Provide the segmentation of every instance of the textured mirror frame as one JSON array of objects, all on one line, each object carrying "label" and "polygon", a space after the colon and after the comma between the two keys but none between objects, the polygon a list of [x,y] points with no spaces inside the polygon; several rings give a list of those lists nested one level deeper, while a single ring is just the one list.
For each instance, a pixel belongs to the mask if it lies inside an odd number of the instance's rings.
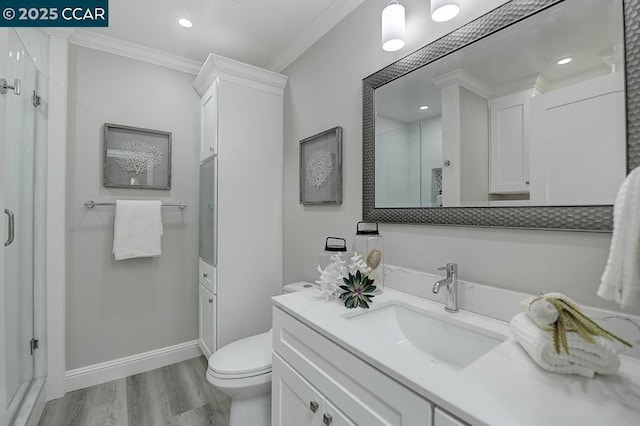
[{"label": "textured mirror frame", "polygon": [[[375,208],[375,89],[457,50],[564,0],[513,0],[369,76],[363,79],[363,220],[369,222],[422,224],[456,226],[490,227],[601,232],[611,232],[613,224],[613,207],[609,205],[601,206],[485,207],[388,208]],[[624,8],[627,138],[627,173],[640,165],[640,0],[622,0]]]}]

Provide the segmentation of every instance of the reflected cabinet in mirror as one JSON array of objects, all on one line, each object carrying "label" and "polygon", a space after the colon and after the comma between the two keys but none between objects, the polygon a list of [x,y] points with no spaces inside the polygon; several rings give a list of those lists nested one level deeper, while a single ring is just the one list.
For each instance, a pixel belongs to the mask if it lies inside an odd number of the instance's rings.
[{"label": "reflected cabinet in mirror", "polygon": [[628,172],[637,165],[638,135],[633,121],[640,111],[634,99],[638,97],[638,39],[637,0],[571,0],[557,1],[514,0],[370,76],[363,80],[364,158],[363,212],[366,221],[577,230],[608,231],[612,226],[612,207],[619,187]]}]

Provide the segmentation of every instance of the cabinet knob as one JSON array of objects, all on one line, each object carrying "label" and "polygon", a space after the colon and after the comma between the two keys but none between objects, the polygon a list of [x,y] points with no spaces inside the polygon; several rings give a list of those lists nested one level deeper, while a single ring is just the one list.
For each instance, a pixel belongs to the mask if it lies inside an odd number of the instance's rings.
[{"label": "cabinet knob", "polygon": [[208,300],[210,304],[213,303],[213,299],[211,298],[208,299]]},{"label": "cabinet knob", "polygon": [[214,152],[214,148],[213,147],[209,147],[209,152]]},{"label": "cabinet knob", "polygon": [[444,162],[444,166],[447,167],[451,166],[451,161],[449,160],[445,160]]},{"label": "cabinet knob", "polygon": [[311,401],[309,405],[310,410],[314,413],[318,410],[319,406],[318,402],[314,401]]},{"label": "cabinet knob", "polygon": [[202,275],[205,279],[206,277],[207,279],[208,275],[207,273],[203,273]]},{"label": "cabinet knob", "polygon": [[531,182],[527,180],[525,183],[527,184],[525,185],[529,185],[530,183]]},{"label": "cabinet knob", "polygon": [[332,422],[332,416],[329,414],[324,414],[323,417],[323,423],[326,425],[330,425]]}]

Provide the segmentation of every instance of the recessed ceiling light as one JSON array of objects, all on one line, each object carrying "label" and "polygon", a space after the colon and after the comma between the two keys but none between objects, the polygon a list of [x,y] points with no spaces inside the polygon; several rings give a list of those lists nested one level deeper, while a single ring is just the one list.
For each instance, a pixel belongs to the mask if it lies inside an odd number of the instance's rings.
[{"label": "recessed ceiling light", "polygon": [[418,108],[421,110],[425,110],[429,109],[429,106],[427,105],[423,105]]},{"label": "recessed ceiling light", "polygon": [[193,25],[192,21],[189,19],[185,17],[178,17],[177,20],[178,24],[183,27],[186,28],[191,28]]},{"label": "recessed ceiling light", "polygon": [[556,62],[559,65],[564,65],[568,64],[573,61],[573,57],[566,57],[561,59]]}]

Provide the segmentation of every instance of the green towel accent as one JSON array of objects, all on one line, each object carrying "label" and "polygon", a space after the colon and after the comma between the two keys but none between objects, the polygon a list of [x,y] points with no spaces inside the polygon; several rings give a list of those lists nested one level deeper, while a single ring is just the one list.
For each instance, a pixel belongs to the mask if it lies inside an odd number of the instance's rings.
[{"label": "green towel accent", "polygon": [[629,347],[633,347],[630,343],[608,331],[600,326],[581,312],[580,308],[575,304],[565,299],[545,296],[541,296],[553,305],[558,311],[558,319],[555,323],[551,324],[553,335],[553,341],[555,350],[559,355],[563,349],[565,353],[569,354],[569,350],[567,336],[567,332],[574,332],[580,335],[586,341],[590,343],[595,343],[594,336],[599,336],[609,340],[616,340]]}]

